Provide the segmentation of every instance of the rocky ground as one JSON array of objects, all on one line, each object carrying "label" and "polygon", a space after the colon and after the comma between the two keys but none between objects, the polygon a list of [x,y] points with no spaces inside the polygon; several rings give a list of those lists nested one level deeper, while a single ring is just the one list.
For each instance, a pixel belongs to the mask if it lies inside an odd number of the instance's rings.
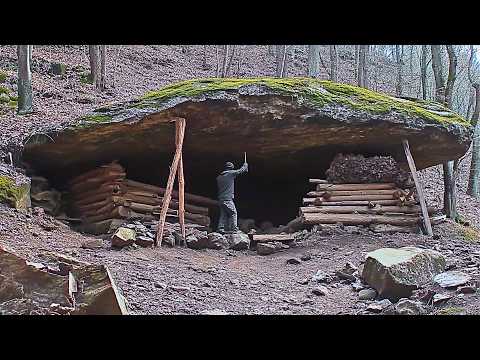
[{"label": "rocky ground", "polygon": [[[72,231],[64,225],[46,215],[24,214],[12,209],[0,206],[0,245],[6,246],[32,261],[42,261],[42,254],[51,251],[61,252],[89,262],[107,265],[127,300],[130,312],[134,314],[189,314],[214,313],[243,314],[374,314],[367,307],[375,302],[371,300],[359,300],[359,295],[349,282],[335,278],[334,273],[350,262],[356,267],[361,265],[367,252],[383,247],[401,247],[411,245],[438,250],[447,257],[448,268],[469,272],[475,282],[480,282],[480,243],[462,236],[452,236],[454,224],[445,223],[436,227],[437,240],[414,234],[376,235],[369,233],[358,233],[351,229],[304,232],[303,236],[288,249],[266,256],[258,256],[254,250],[237,251],[227,250],[195,250],[179,247],[111,249],[109,240],[103,240],[103,248],[85,249],[81,244],[92,238]],[[427,307],[428,313],[463,314],[480,314],[480,293],[461,294],[441,289],[438,293],[451,293],[454,297],[442,304]],[[319,284],[311,278],[320,270],[332,280]],[[286,261],[295,258],[299,264],[291,264]],[[326,290],[326,295],[321,295]]]},{"label": "rocky ground", "polygon": [[[479,282],[480,248],[478,229],[480,225],[480,203],[465,194],[470,162],[468,155],[460,165],[458,183],[458,207],[460,214],[473,225],[466,227],[448,222],[435,226],[436,240],[412,234],[378,235],[341,230],[333,232],[321,231],[306,234],[290,248],[267,256],[260,256],[251,250],[238,251],[226,250],[193,250],[179,247],[154,249],[146,248],[111,250],[109,240],[103,240],[103,248],[91,249],[82,248],[82,244],[91,237],[84,236],[43,214],[22,213],[0,204],[0,245],[7,246],[28,259],[41,261],[43,252],[55,251],[71,255],[94,263],[105,264],[111,269],[113,277],[127,299],[132,314],[196,314],[212,311],[235,314],[365,314],[371,300],[359,301],[359,295],[348,282],[333,278],[331,282],[319,284],[310,279],[320,270],[331,276],[350,262],[356,267],[360,266],[367,252],[383,247],[422,246],[440,251],[447,257],[450,265],[470,273],[475,281]],[[204,46],[191,46],[185,53],[180,46],[123,46],[110,50],[108,61],[109,80],[108,91],[103,94],[96,93],[90,85],[81,81],[88,69],[88,58],[83,46],[39,46],[34,49],[33,73],[35,113],[28,116],[17,116],[13,110],[4,108],[0,116],[0,154],[4,155],[15,148],[34,131],[63,126],[89,110],[114,101],[126,100],[175,81],[198,77],[214,76],[215,69],[215,50],[213,46],[207,46],[207,66],[203,64]],[[231,76],[273,76],[275,69],[273,55],[269,55],[266,46],[244,46],[235,56]],[[463,314],[480,314],[479,292],[463,294],[437,289],[441,293],[451,292],[454,296],[443,304],[428,308],[429,313]],[[441,166],[420,172],[429,205],[441,207],[443,188]],[[1,84],[14,93],[16,89],[15,48],[11,46],[0,46],[0,69],[7,72],[6,82]],[[306,48],[298,47],[291,55],[288,76],[306,76]],[[377,70],[386,74],[376,89],[392,93],[394,81],[389,81],[389,64],[378,63]],[[354,83],[350,61],[346,57],[341,63],[340,81]],[[48,73],[51,62],[62,62],[67,67],[66,76],[54,76]],[[0,170],[14,176],[15,172],[6,159]],[[286,263],[289,258],[300,259],[298,264]]]}]

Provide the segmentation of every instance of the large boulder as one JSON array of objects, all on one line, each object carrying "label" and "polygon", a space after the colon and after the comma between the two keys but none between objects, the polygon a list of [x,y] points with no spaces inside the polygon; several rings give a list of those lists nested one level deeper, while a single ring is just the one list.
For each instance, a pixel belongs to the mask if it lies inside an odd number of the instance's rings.
[{"label": "large boulder", "polygon": [[109,162],[114,159],[122,159],[138,166],[138,159],[158,158],[167,168],[171,160],[172,129],[171,120],[180,117],[188,119],[188,140],[184,145],[184,155],[190,157],[189,168],[197,179],[213,179],[219,170],[211,163],[247,151],[251,162],[262,163],[248,178],[262,180],[267,190],[271,185],[264,180],[278,176],[285,182],[296,181],[303,183],[311,174],[312,163],[319,174],[328,168],[334,156],[339,152],[369,153],[374,152],[393,156],[396,161],[406,164],[402,140],[408,138],[418,170],[460,157],[468,150],[472,136],[471,125],[465,119],[438,103],[418,100],[397,98],[356,86],[309,78],[261,78],[189,80],[169,85],[131,101],[120,102],[99,108],[75,120],[65,129],[40,132],[29,137],[24,148],[24,159],[40,172],[58,177],[70,177],[84,165]]},{"label": "large boulder", "polygon": [[442,254],[432,250],[413,247],[404,247],[399,249],[387,248],[383,248],[367,253],[365,262],[361,276],[366,283],[376,290],[381,297],[396,301],[400,299],[409,297],[412,293],[412,291],[423,285],[431,282],[436,275],[444,271],[446,261]]},{"label": "large boulder", "polygon": [[31,206],[30,191],[30,180],[27,178],[18,174],[14,177],[15,176],[3,172],[1,164],[0,165],[0,203],[5,203],[19,210],[25,210]]}]

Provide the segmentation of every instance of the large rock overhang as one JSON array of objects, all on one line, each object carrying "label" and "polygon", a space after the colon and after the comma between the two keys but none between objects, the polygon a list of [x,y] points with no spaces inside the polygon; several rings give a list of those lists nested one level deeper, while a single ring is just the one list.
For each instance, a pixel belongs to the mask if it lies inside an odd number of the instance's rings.
[{"label": "large rock overhang", "polygon": [[[302,195],[309,190],[308,177],[323,177],[334,155],[340,152],[370,155],[391,155],[402,163],[406,163],[401,139],[408,139],[418,170],[461,157],[467,150],[471,141],[471,126],[461,117],[436,103],[395,98],[354,86],[304,78],[282,79],[217,79],[191,80],[171,85],[130,102],[114,104],[95,110],[64,130],[31,136],[24,148],[23,158],[39,173],[60,184],[77,173],[116,159],[126,166],[129,176],[145,182],[165,185],[174,151],[174,125],[170,122],[179,117],[185,118],[187,122],[183,153],[187,191],[215,197],[215,177],[226,161],[234,161],[237,166],[243,161],[243,153],[247,151],[250,169],[247,180],[241,180],[237,190],[242,198],[258,205],[258,199],[270,191],[270,197],[263,199],[274,208],[291,206],[290,216],[295,215],[295,206],[300,205]],[[244,209],[253,208],[245,203]]]}]

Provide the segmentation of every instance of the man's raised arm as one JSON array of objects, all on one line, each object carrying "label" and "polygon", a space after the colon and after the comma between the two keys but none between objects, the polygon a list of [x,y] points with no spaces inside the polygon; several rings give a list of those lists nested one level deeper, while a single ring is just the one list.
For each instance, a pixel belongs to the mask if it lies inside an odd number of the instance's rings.
[{"label": "man's raised arm", "polygon": [[241,174],[249,172],[248,171],[248,164],[246,161],[242,166],[242,167],[236,170],[233,170],[230,172],[236,176],[237,176]]}]

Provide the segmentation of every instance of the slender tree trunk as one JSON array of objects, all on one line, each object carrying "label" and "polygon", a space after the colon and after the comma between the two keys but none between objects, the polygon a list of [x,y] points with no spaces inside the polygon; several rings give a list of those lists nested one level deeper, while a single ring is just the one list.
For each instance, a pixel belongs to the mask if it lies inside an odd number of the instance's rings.
[{"label": "slender tree trunk", "polygon": [[363,87],[367,87],[367,50],[368,46],[366,45],[361,45],[359,48],[358,68],[357,73],[358,74],[357,81],[358,86]]},{"label": "slender tree trunk", "polygon": [[330,80],[334,82],[338,81],[337,75],[338,59],[337,50],[335,45],[331,45],[329,46],[330,54]]},{"label": "slender tree trunk", "polygon": [[470,56],[468,68],[468,78],[471,85],[475,91],[475,104],[471,120],[471,123],[474,128],[474,132],[470,170],[467,193],[477,199],[480,197],[480,191],[479,187],[480,179],[480,124],[479,120],[480,116],[480,83],[475,81],[474,81],[472,73],[473,59],[475,54],[473,46],[470,46]]},{"label": "slender tree trunk", "polygon": [[276,76],[282,78],[280,77],[284,77],[286,64],[286,45],[279,45],[277,46],[276,65],[277,65],[276,72]]},{"label": "slender tree trunk", "polygon": [[396,64],[397,68],[396,90],[396,96],[400,97],[402,94],[403,89],[402,88],[402,76],[403,68],[402,64],[403,60],[403,46],[401,45],[395,45]]},{"label": "slender tree trunk", "polygon": [[308,75],[309,77],[318,78],[319,75],[320,61],[319,57],[320,47],[319,45],[309,45],[308,48]]},{"label": "slender tree trunk", "polygon": [[222,70],[221,77],[224,78],[226,77],[227,67],[227,62],[229,49],[229,45],[225,45],[224,48],[224,53],[222,66]]},{"label": "slender tree trunk", "polygon": [[452,45],[446,45],[447,50],[449,62],[449,68],[447,81],[445,93],[445,101],[448,108],[452,109],[453,103],[453,97],[454,85],[456,78],[457,61],[457,57],[454,50]]},{"label": "slender tree trunk", "polygon": [[203,60],[202,67],[203,69],[207,69],[207,45],[204,45],[203,50]]},{"label": "slender tree trunk", "polygon": [[427,45],[422,45],[421,56],[421,76],[422,96],[423,100],[427,100]]},{"label": "slender tree trunk", "polygon": [[227,76],[230,70],[233,59],[235,53],[236,47],[235,45],[232,45],[231,50],[231,52],[227,67],[226,72],[226,74]]},{"label": "slender tree trunk", "polygon": [[30,55],[31,45],[17,45],[18,67],[18,114],[22,114],[21,115],[33,112],[32,99],[32,84],[30,64],[31,54]]},{"label": "slender tree trunk", "polygon": [[101,45],[100,48],[100,73],[99,90],[104,91],[106,88],[106,57],[107,49],[106,45]]},{"label": "slender tree trunk", "polygon": [[214,76],[219,77],[220,64],[219,55],[219,48],[217,44],[216,46],[216,64],[217,62],[216,71],[216,75]]},{"label": "slender tree trunk", "polygon": [[443,67],[441,59],[441,47],[438,45],[431,45],[432,59],[432,67],[434,75],[435,81],[435,100],[445,105],[446,105],[445,96],[445,81],[443,75]]},{"label": "slender tree trunk", "polygon": [[357,80],[358,76],[358,72],[359,54],[359,47],[360,46],[356,45],[354,47],[354,76]]},{"label": "slender tree trunk", "polygon": [[92,82],[97,90],[102,90],[101,67],[101,49],[100,51],[101,46],[97,45],[89,45],[90,70],[91,74],[91,78]]},{"label": "slender tree trunk", "polygon": [[275,49],[275,45],[268,45],[268,53],[269,55],[273,55],[275,54],[274,47]]},{"label": "slender tree trunk", "polygon": [[448,218],[456,220],[457,216],[456,201],[456,187],[454,173],[454,161],[449,161],[444,163],[443,162],[444,180],[444,211]]},{"label": "slender tree trunk", "polygon": [[243,59],[242,60],[243,56],[243,52],[241,48],[239,50],[239,54],[237,66],[237,70],[236,72],[237,76],[239,76],[241,67],[241,63]]}]

